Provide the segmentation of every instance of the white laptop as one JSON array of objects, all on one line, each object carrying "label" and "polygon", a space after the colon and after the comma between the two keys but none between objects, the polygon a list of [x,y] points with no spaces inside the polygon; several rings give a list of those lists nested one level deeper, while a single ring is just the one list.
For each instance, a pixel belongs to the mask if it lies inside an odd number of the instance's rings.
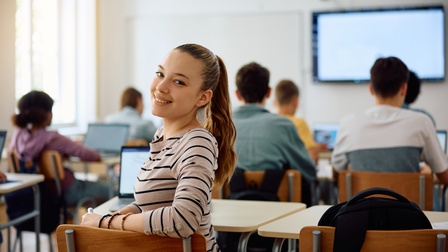
[{"label": "white laptop", "polygon": [[446,153],[447,153],[447,131],[445,130],[437,130],[437,136],[440,143],[442,147],[443,152]]},{"label": "white laptop", "polygon": [[110,211],[116,211],[126,206],[134,201],[134,186],[136,179],[137,175],[145,161],[148,159],[150,150],[149,146],[145,147],[138,147],[124,146],[121,148],[120,163],[119,186],[118,191],[118,203],[111,206]]},{"label": "white laptop", "polygon": [[109,156],[119,156],[121,148],[125,144],[128,137],[129,131],[129,124],[117,124],[95,123],[91,123],[88,125],[88,129],[84,139],[84,145],[99,152],[102,157]]},{"label": "white laptop", "polygon": [[313,133],[315,142],[321,143],[325,143],[326,144],[328,149],[332,151],[334,147],[336,141],[336,137],[339,129],[339,124],[337,123],[316,123],[314,124],[313,125]]}]

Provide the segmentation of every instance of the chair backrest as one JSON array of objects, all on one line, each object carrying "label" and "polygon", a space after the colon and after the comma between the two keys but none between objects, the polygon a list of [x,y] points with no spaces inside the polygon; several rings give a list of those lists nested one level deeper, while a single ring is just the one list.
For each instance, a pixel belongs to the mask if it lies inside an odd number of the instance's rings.
[{"label": "chair backrest", "polygon": [[127,146],[148,146],[148,144],[149,144],[147,140],[143,139],[129,139],[131,140],[127,140],[125,144]]},{"label": "chair backrest", "polygon": [[7,160],[8,168],[8,172],[13,173],[15,173],[19,171],[19,161],[17,156],[15,152],[13,151],[9,151],[7,154]]},{"label": "chair backrest", "polygon": [[[448,245],[446,237],[448,234],[448,230],[418,229],[420,230],[402,230],[386,231],[368,230],[366,234],[362,248],[360,252],[375,252],[379,251],[384,252],[388,252],[405,251],[409,252],[418,251],[445,252]],[[335,229],[334,227],[320,226],[308,226],[301,229],[299,237],[300,237],[299,250],[301,252],[312,252],[316,251],[325,252],[332,252],[333,248]]]},{"label": "chair backrest", "polygon": [[58,195],[62,195],[62,191],[61,182],[64,178],[64,169],[61,155],[58,151],[52,150],[46,150],[41,153],[39,161],[39,172],[44,175],[46,180],[54,180],[55,184]]},{"label": "chair backrest", "polygon": [[408,172],[375,172],[353,171],[348,170],[346,171],[341,171],[338,176],[338,180],[339,202],[345,202],[357,193],[366,189],[374,187],[381,187],[390,189],[406,197],[407,199],[416,203],[424,210],[432,210],[433,200],[433,179],[431,174],[424,174]]},{"label": "chair backrest", "polygon": [[58,227],[56,232],[58,249],[59,252],[71,252],[78,251],[87,252],[91,251],[95,252],[136,251],[144,251],[148,252],[155,251],[206,251],[206,242],[205,238],[202,234],[197,232],[187,239],[173,238],[155,235],[146,235],[138,232],[103,229],[96,228],[77,225],[63,224]]},{"label": "chair backrest", "polygon": [[[277,191],[277,195],[280,201],[288,202],[301,202],[301,183],[301,174],[298,170],[288,169],[284,174]],[[250,182],[255,184],[259,187],[263,179],[265,171],[244,171],[245,181],[247,185]],[[230,197],[230,189],[228,185],[226,185],[221,189],[222,191],[214,189],[212,193],[212,198],[216,199],[220,199],[222,198],[226,199]]]}]

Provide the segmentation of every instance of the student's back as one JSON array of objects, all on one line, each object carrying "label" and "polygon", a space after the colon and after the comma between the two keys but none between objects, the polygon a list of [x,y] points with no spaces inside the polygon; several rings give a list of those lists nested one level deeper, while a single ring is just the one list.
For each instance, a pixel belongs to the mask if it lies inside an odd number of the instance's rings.
[{"label": "student's back", "polygon": [[[18,157],[22,172],[36,172],[36,167],[41,153],[46,150],[56,150],[64,156],[73,156],[78,157],[85,161],[99,161],[101,156],[93,150],[85,147],[54,131],[46,130],[52,121],[52,108],[54,101],[48,94],[40,91],[31,91],[25,95],[19,100],[18,107],[19,113],[12,116],[12,120],[15,127],[9,148],[9,151],[13,151]],[[66,168],[64,178],[61,182],[66,205],[75,205],[84,197],[89,196],[105,200],[109,197],[109,192],[108,185],[99,183],[77,180],[70,169]]]},{"label": "student's back", "polygon": [[237,154],[237,168],[248,170],[283,169],[295,169],[300,171],[302,175],[302,200],[309,205],[312,203],[309,185],[316,179],[316,173],[315,166],[298,135],[297,130],[289,119],[271,113],[266,109],[263,106],[271,91],[269,87],[269,71],[265,68],[256,63],[250,63],[240,68],[236,77],[237,88],[236,95],[243,105],[235,109],[233,113],[233,118],[237,133],[235,147]]},{"label": "student's back", "polygon": [[[237,167],[242,169],[249,170],[282,169],[287,168],[296,169],[303,167],[303,175],[308,178],[312,178],[314,169],[312,162],[306,154],[306,150],[303,143],[298,137],[297,131],[290,120],[272,113],[260,106],[255,104],[251,104],[238,108],[233,112],[233,117],[237,133],[236,146],[235,145],[238,158],[237,163]],[[298,164],[302,163],[306,165]]]},{"label": "student's back", "polygon": [[420,172],[419,161],[425,161],[437,176],[441,183],[448,184],[448,161],[445,156],[438,141],[435,128],[429,118],[421,113],[405,110],[401,108],[405,98],[409,73],[407,66],[399,59],[395,57],[377,59],[371,69],[371,77],[370,92],[374,96],[376,105],[362,113],[348,116],[342,120],[338,133],[337,139],[332,156],[333,167],[337,171],[348,169],[369,171],[396,172],[401,171]]}]

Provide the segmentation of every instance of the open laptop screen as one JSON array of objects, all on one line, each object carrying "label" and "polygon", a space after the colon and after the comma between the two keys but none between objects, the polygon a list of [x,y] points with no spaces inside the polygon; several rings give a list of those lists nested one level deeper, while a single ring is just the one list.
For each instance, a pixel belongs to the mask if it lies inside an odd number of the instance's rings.
[{"label": "open laptop screen", "polygon": [[447,151],[447,131],[445,130],[437,130],[437,136],[440,143],[442,147],[442,149],[444,152],[445,154]]},{"label": "open laptop screen", "polygon": [[133,197],[134,189],[134,185],[137,175],[141,168],[143,164],[147,159],[149,155],[150,147],[129,147],[123,146],[121,150],[120,168],[119,185],[119,197]]},{"label": "open laptop screen", "polygon": [[333,150],[336,140],[337,133],[339,128],[339,124],[337,123],[317,123],[313,125],[313,129],[314,138],[315,142],[321,143],[325,143],[327,146],[328,150]]},{"label": "open laptop screen", "polygon": [[0,154],[2,154],[6,138],[6,133],[8,132],[0,130]]},{"label": "open laptop screen", "polygon": [[92,123],[88,125],[88,129],[84,141],[84,145],[99,152],[106,153],[115,153],[118,155],[122,146],[125,145],[128,135],[129,129],[129,125],[125,124],[114,124],[96,123]]}]

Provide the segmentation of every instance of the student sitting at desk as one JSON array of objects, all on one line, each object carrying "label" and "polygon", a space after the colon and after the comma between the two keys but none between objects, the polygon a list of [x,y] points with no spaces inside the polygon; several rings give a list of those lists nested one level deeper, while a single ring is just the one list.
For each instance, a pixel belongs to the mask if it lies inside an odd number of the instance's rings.
[{"label": "student sitting at desk", "polygon": [[173,49],[157,68],[151,84],[152,113],[163,119],[163,126],[159,129],[150,145],[151,150],[148,161],[143,164],[137,177],[134,188],[135,202],[110,216],[91,213],[84,215],[82,225],[113,229],[129,230],[147,234],[174,237],[189,237],[196,231],[204,234],[207,244],[207,251],[219,251],[211,221],[210,211],[212,194],[212,188],[227,183],[234,171],[236,157],[233,148],[235,129],[231,118],[230,101],[228,89],[227,71],[221,58],[202,46],[194,44],[186,44]]},{"label": "student sitting at desk", "polygon": [[[87,148],[54,131],[46,130],[52,121],[52,109],[54,101],[49,95],[41,91],[31,91],[22,97],[18,103],[18,109],[19,113],[12,116],[12,121],[16,128],[13,133],[9,147],[9,151],[13,152],[17,155],[20,165],[20,172],[25,173],[35,173],[40,154],[45,150],[56,150],[64,156],[73,156],[78,157],[85,161],[100,161],[100,156],[95,151]],[[108,185],[104,183],[77,180],[70,169],[65,168],[65,175],[61,185],[63,190],[65,203],[68,205],[76,205],[83,197],[90,197],[107,200],[109,195]]]},{"label": "student sitting at desk", "polygon": [[244,104],[236,108],[233,112],[233,118],[237,132],[235,147],[238,156],[237,163],[237,168],[245,170],[288,169],[295,169],[300,171],[302,176],[302,202],[307,204],[308,206],[312,205],[311,190],[311,186],[316,179],[316,171],[315,164],[311,159],[293,123],[289,119],[270,112],[263,106],[271,93],[271,89],[269,86],[269,80],[270,74],[268,69],[254,62],[241,66],[236,75],[236,81],[237,89],[236,93],[238,100]]},{"label": "student sitting at desk", "polygon": [[350,115],[346,117],[341,121],[336,143],[332,156],[332,163],[335,170],[340,171],[346,169],[350,166],[351,170],[382,172],[421,172],[419,163],[423,161],[427,163],[442,184],[448,185],[448,162],[442,150],[436,134],[436,129],[429,117],[421,113],[401,108],[405,98],[409,73],[407,66],[399,59],[394,57],[380,58],[376,60],[370,71],[371,77],[370,91],[377,104],[363,113]]},{"label": "student sitting at desk", "polygon": [[157,129],[153,122],[149,120],[142,118],[142,114],[144,109],[143,97],[140,91],[132,87],[127,87],[123,92],[121,98],[121,110],[113,114],[109,115],[105,118],[105,123],[117,123],[130,124],[129,140],[143,139],[149,142],[151,141]]},{"label": "student sitting at desk", "polygon": [[425,110],[420,108],[415,108],[411,107],[411,103],[412,105],[417,99],[420,93],[421,85],[421,80],[415,72],[411,71],[409,71],[409,75],[408,86],[404,102],[402,106],[402,108],[420,112],[426,115],[430,118],[434,125],[435,126],[437,125],[436,124],[435,120],[431,114]]},{"label": "student sitting at desk", "polygon": [[316,143],[313,138],[313,136],[307,123],[304,119],[294,116],[299,106],[299,98],[300,92],[298,87],[293,81],[289,80],[282,80],[275,86],[275,97],[274,104],[277,108],[277,112],[278,114],[286,117],[292,121],[298,130],[299,136],[313,161],[317,164],[319,152],[328,150],[326,144],[322,143]]}]

